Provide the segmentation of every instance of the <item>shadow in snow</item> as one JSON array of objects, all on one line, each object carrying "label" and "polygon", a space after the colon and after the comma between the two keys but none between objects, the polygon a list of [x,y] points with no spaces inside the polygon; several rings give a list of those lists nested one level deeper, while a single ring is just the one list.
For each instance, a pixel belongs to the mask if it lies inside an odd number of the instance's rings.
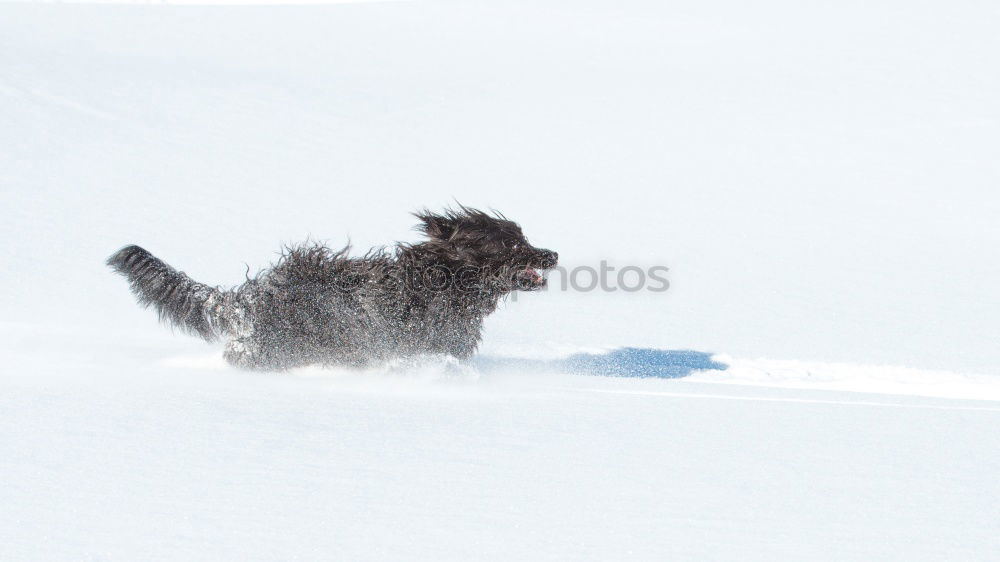
[{"label": "shadow in snow", "polygon": [[506,357],[479,356],[472,360],[477,369],[483,372],[506,370],[541,370],[577,374],[622,377],[645,378],[678,378],[687,376],[698,370],[726,370],[727,364],[712,360],[712,354],[693,350],[669,350],[625,347],[604,353],[578,353],[565,358],[550,360],[527,359]]}]

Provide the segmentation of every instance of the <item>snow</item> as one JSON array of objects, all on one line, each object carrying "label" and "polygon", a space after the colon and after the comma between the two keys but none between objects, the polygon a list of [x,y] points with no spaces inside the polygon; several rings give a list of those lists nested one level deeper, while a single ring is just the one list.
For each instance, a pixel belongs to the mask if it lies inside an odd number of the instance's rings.
[{"label": "snow", "polygon": [[996,402],[712,385],[675,380],[595,377],[519,371],[475,378],[438,372],[318,373],[279,376],[167,366],[138,366],[134,369],[21,370],[7,375],[0,403],[4,415],[0,534],[4,559],[448,559],[680,558],[685,559],[989,559],[998,547],[995,427],[1000,411]]},{"label": "snow", "polygon": [[[998,182],[1000,15],[979,2],[810,5],[782,2],[538,2],[372,2],[285,6],[0,4],[0,560],[624,559],[990,560],[1000,549],[1000,385]],[[559,251],[564,266],[669,266],[667,293],[549,291],[518,296],[489,319],[482,352],[470,366],[435,358],[363,372],[309,368],[281,375],[237,372],[224,365],[220,349],[163,328],[102,265],[105,257],[125,243],[139,243],[202,282],[232,284],[273,259],[281,244],[311,237],[362,248],[415,238],[409,211],[453,202],[496,208],[521,222],[531,241]]]}]

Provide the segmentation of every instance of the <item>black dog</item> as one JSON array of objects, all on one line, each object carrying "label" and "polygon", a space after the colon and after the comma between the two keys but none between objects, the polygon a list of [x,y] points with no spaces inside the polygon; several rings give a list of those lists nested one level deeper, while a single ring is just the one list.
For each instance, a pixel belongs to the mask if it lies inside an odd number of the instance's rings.
[{"label": "black dog", "polygon": [[231,291],[198,283],[137,246],[129,245],[108,258],[107,265],[127,278],[141,305],[155,307],[161,319],[210,341],[228,339],[224,357],[234,366],[255,369],[283,369],[311,364],[363,366],[391,359],[426,354],[448,354],[461,359],[472,356],[480,340],[484,318],[495,310],[500,299],[514,290],[537,290],[546,284],[537,270],[556,266],[557,253],[531,246],[518,225],[502,216],[460,206],[459,210],[437,214],[426,211],[414,214],[421,220],[419,228],[429,239],[416,244],[399,243],[392,251],[373,250],[361,257],[348,257],[348,248],[335,251],[316,243],[287,249],[276,265]]}]

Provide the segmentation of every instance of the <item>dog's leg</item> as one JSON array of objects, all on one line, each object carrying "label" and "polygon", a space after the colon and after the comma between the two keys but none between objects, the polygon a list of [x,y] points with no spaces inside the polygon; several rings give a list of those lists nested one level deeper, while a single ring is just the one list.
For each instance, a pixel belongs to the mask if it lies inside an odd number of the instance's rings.
[{"label": "dog's leg", "polygon": [[452,356],[464,362],[471,358],[476,352],[480,338],[479,328],[471,327],[471,329],[464,330],[454,329],[448,335],[445,343],[444,350],[447,354]]}]

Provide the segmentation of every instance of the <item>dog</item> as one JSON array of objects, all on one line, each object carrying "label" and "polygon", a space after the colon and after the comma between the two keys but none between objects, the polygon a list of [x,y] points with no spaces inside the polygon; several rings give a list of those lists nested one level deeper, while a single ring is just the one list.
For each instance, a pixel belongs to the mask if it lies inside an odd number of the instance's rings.
[{"label": "dog", "polygon": [[460,205],[436,214],[425,209],[414,214],[426,239],[417,243],[398,243],[391,249],[373,249],[359,257],[349,257],[350,245],[336,251],[316,242],[286,247],[277,263],[239,286],[226,290],[197,282],[134,244],[124,247],[107,259],[107,265],[126,278],[140,305],[154,308],[162,321],[211,342],[225,339],[225,358],[234,367],[256,370],[281,370],[314,364],[360,367],[423,355],[449,355],[463,361],[471,357],[479,345],[484,320],[511,291],[537,291],[547,284],[541,272],[557,266],[558,253],[530,245],[519,225],[497,212],[489,213]]}]

